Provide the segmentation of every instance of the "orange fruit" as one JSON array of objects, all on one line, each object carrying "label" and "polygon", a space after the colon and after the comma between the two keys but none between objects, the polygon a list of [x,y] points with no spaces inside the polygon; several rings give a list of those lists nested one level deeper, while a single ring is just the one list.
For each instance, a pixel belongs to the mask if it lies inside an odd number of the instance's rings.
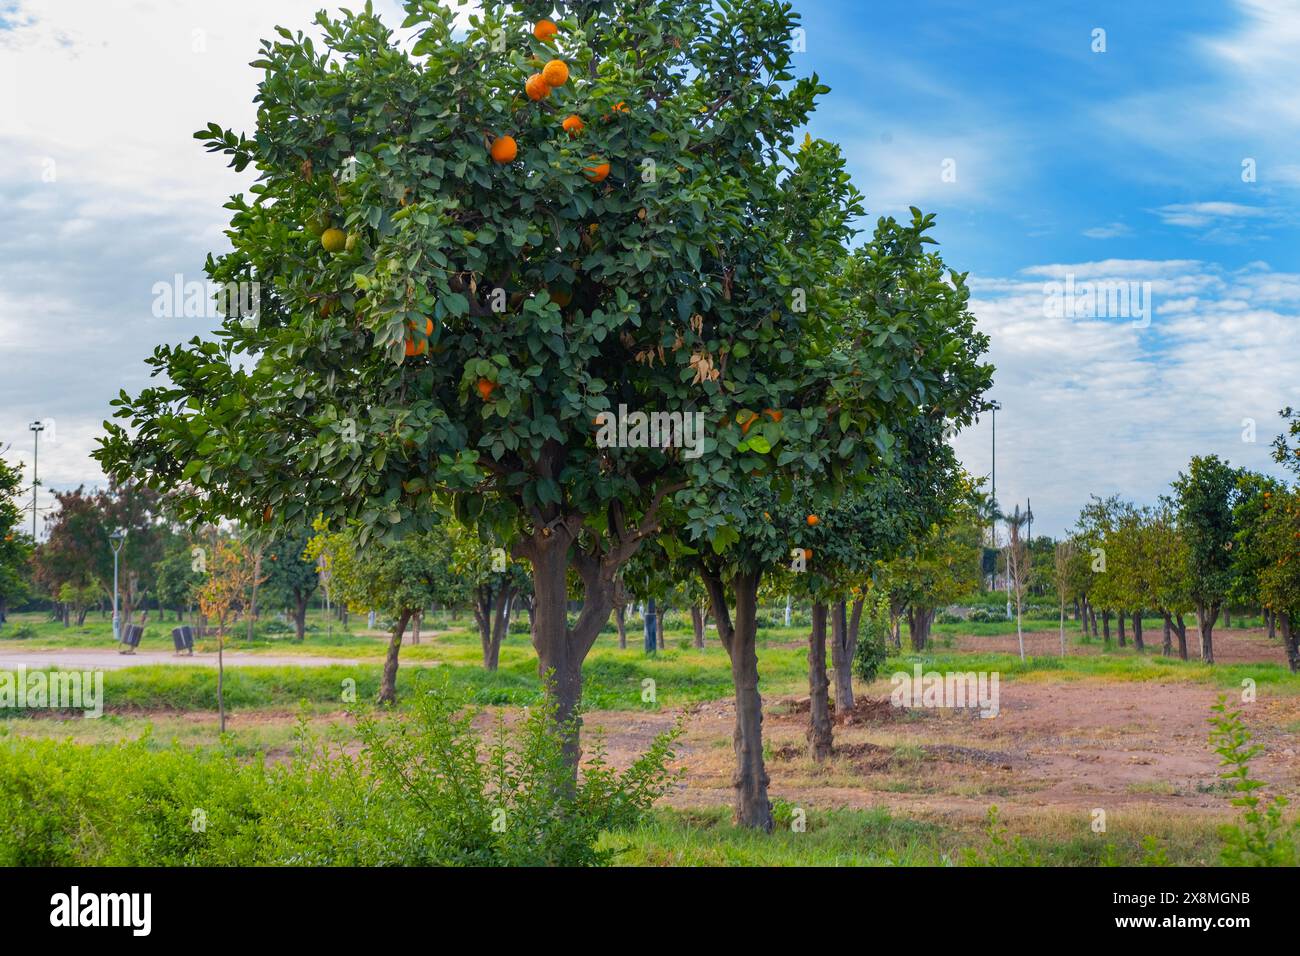
[{"label": "orange fruit", "polygon": [[817,515],[813,514],[809,514],[806,519],[807,524],[810,526],[814,526],[818,524],[820,520]]},{"label": "orange fruit", "polygon": [[335,228],[329,228],[322,232],[320,240],[323,248],[330,253],[336,253],[341,252],[346,248],[347,236],[342,230]]},{"label": "orange fruit", "polygon": [[266,506],[263,512],[263,518],[264,522],[271,522],[273,515],[273,510],[270,506]]},{"label": "orange fruit", "polygon": [[[432,334],[433,326],[431,319],[426,319],[425,340],[417,341],[416,339],[408,337],[405,343],[405,355],[409,357],[424,354],[428,346],[427,338]],[[416,327],[414,323],[408,322],[408,327],[414,332]]]},{"label": "orange fruit", "polygon": [[757,413],[751,413],[750,417],[742,424],[742,434],[746,434],[752,425],[759,417]]},{"label": "orange fruit", "polygon": [[564,85],[569,77],[569,70],[565,61],[555,59],[547,62],[541,74],[546,83],[552,88]]},{"label": "orange fruit", "polygon": [[780,410],[770,409],[764,409],[764,414],[768,416],[773,422],[779,423],[783,419],[783,414]]},{"label": "orange fruit", "polygon": [[476,388],[481,399],[485,402],[489,400],[496,387],[496,383],[484,378],[480,378],[476,384]]},{"label": "orange fruit", "polygon": [[506,135],[497,138],[491,143],[490,152],[492,159],[499,164],[507,164],[513,161],[517,155],[517,143],[512,136]]},{"label": "orange fruit", "polygon": [[550,95],[551,88],[541,73],[530,75],[525,84],[525,91],[529,98],[534,101],[539,101]]},{"label": "orange fruit", "polygon": [[546,19],[542,19],[533,27],[533,34],[536,39],[544,43],[548,42],[552,38],[558,33],[558,28],[555,23]]},{"label": "orange fruit", "polygon": [[557,288],[552,290],[548,288],[547,291],[550,299],[561,308],[566,308],[572,299],[572,295],[571,291]]},{"label": "orange fruit", "polygon": [[592,165],[585,166],[583,171],[585,176],[592,182],[601,182],[610,174],[610,164],[607,162],[601,162],[597,156],[590,156],[587,161]]},{"label": "orange fruit", "polygon": [[576,137],[584,129],[585,125],[578,115],[571,115],[563,121],[562,126],[564,130],[568,133],[570,137]]},{"label": "orange fruit", "polygon": [[805,548],[803,553],[805,560],[810,560],[813,555],[812,549]]}]

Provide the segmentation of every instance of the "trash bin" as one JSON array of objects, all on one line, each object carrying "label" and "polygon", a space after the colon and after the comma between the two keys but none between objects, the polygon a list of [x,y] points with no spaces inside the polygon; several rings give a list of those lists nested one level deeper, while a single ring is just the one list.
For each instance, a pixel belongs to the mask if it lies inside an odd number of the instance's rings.
[{"label": "trash bin", "polygon": [[188,651],[192,652],[193,648],[193,629],[188,625],[182,625],[172,629],[172,635],[176,652]]},{"label": "trash bin", "polygon": [[133,649],[139,646],[143,633],[143,626],[139,625],[131,625],[126,630],[123,637],[123,644]]}]

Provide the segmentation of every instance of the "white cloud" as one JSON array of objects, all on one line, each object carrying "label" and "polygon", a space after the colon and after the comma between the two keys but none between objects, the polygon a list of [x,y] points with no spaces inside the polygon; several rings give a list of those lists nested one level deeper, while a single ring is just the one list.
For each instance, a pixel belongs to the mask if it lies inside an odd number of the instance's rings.
[{"label": "white cloud", "polygon": [[1109,224],[1085,229],[1082,234],[1087,238],[1104,239],[1124,237],[1132,234],[1132,229],[1127,225],[1121,222],[1114,222]]},{"label": "white cloud", "polygon": [[[1263,271],[1258,265],[1232,272],[1193,260],[1103,262],[1043,265],[1023,269],[1019,277],[973,279],[972,310],[991,339],[991,359],[997,367],[992,394],[1004,406],[998,417],[998,497],[1005,507],[1031,499],[1041,533],[1059,534],[1071,525],[1089,494],[1115,494],[1144,503],[1153,503],[1194,454],[1218,453],[1239,465],[1277,473],[1267,448],[1282,406],[1296,403],[1295,381],[1300,380],[1300,349],[1281,347],[1300,333],[1300,276]],[[1125,319],[1077,319],[1044,317],[1042,278],[1071,274],[1098,280],[1151,280],[1157,305],[1156,315],[1147,329]],[[990,462],[988,419],[956,439],[955,446],[972,473],[988,475]],[[1242,420],[1255,420],[1259,439],[1254,445],[1241,442]]]},{"label": "white cloud", "polygon": [[1158,208],[1155,212],[1165,224],[1194,228],[1198,228],[1222,221],[1265,218],[1271,215],[1268,209],[1229,202],[1212,201],[1180,204],[1169,204]]}]

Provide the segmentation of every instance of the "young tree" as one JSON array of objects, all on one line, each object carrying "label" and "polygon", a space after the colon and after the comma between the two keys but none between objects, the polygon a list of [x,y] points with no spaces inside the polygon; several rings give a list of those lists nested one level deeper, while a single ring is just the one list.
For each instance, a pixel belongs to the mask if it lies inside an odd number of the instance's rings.
[{"label": "young tree", "polygon": [[311,598],[319,587],[320,579],[316,562],[307,556],[309,534],[304,529],[294,533],[285,533],[272,540],[263,551],[261,567],[265,573],[264,586],[264,599],[277,602],[292,609],[295,630],[295,640],[305,640],[306,615]]},{"label": "young tree", "polygon": [[450,539],[443,528],[409,535],[388,544],[372,541],[368,546],[361,546],[362,535],[357,527],[340,532],[325,532],[322,522],[318,522],[317,532],[308,542],[306,553],[311,560],[321,562],[323,570],[330,578],[332,591],[343,604],[357,611],[374,609],[388,616],[394,622],[383,669],[377,703],[392,705],[395,701],[400,649],[406,629],[414,616],[433,604],[451,602],[447,599],[463,593],[463,586],[452,571],[454,558]]},{"label": "young tree", "polygon": [[246,545],[236,540],[216,537],[215,546],[205,560],[207,572],[198,590],[199,605],[206,618],[217,622],[218,659],[217,692],[219,711],[219,731],[224,734],[226,727],[226,718],[224,704],[224,639],[227,627],[235,622],[241,612],[247,610],[247,596],[255,580],[250,551]]},{"label": "young tree", "polygon": [[1262,507],[1253,541],[1265,559],[1258,571],[1260,594],[1266,608],[1276,615],[1282,632],[1289,666],[1292,673],[1300,671],[1300,549],[1296,546],[1300,538],[1300,492],[1292,489],[1261,492]]},{"label": "young tree", "polygon": [[1008,543],[1006,547],[1006,566],[1008,570],[1010,585],[1015,601],[1017,634],[1021,661],[1025,661],[1022,621],[1024,598],[1031,584],[1033,571],[1030,561],[1028,547],[1021,529],[1028,519],[1028,513],[1022,513],[1017,503],[1013,514],[1006,517],[1009,534]]},{"label": "young tree", "polygon": [[1179,527],[1186,541],[1189,594],[1196,610],[1203,662],[1214,664],[1213,627],[1232,586],[1233,574],[1232,550],[1236,529],[1233,518],[1233,508],[1237,492],[1238,471],[1216,456],[1193,456],[1186,473],[1181,473],[1173,485],[1177,502]]},{"label": "young tree", "polygon": [[0,459],[0,629],[5,624],[9,607],[24,600],[30,591],[29,574],[29,563],[32,551],[32,539],[22,531],[22,513],[16,500],[22,489],[22,470]]},{"label": "young tree", "polygon": [[955,507],[950,516],[934,524],[906,551],[885,566],[885,577],[893,600],[905,611],[913,650],[922,652],[927,646],[931,627],[937,610],[978,588],[981,574],[980,559],[983,528],[972,500]]},{"label": "young tree", "polygon": [[511,556],[505,542],[494,537],[485,528],[468,528],[457,523],[449,523],[447,532],[450,536],[453,558],[450,570],[462,593],[444,593],[444,603],[454,604],[467,599],[472,601],[480,636],[483,663],[485,670],[494,671],[498,669],[500,646],[506,635],[511,604],[520,595],[528,591],[532,583],[523,566]]}]

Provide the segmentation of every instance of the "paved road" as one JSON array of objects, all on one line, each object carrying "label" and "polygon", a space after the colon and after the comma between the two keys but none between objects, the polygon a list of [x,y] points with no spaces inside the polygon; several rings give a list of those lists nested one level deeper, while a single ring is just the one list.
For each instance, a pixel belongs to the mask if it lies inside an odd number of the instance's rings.
[{"label": "paved road", "polygon": [[[169,651],[141,650],[131,655],[122,654],[113,648],[69,648],[65,649],[0,649],[0,670],[11,670],[21,665],[29,669],[52,667],[75,670],[113,670],[155,664],[216,667],[218,656],[214,653],[197,653],[193,656],[177,655]],[[228,651],[223,655],[226,667],[269,666],[296,666],[313,667],[335,665],[383,664],[381,657],[365,660],[307,655],[261,654]]]}]

